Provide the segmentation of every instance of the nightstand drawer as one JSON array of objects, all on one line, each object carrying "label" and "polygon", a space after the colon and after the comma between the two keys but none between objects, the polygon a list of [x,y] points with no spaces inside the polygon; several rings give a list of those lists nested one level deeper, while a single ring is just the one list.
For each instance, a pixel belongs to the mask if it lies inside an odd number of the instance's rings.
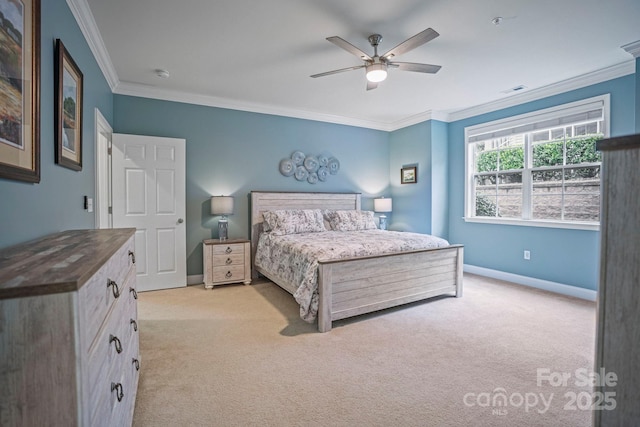
[{"label": "nightstand drawer", "polygon": [[222,244],[214,245],[212,249],[213,249],[213,256],[220,255],[244,254],[244,244],[240,243],[232,243],[230,244]]},{"label": "nightstand drawer", "polygon": [[217,267],[233,265],[242,265],[244,262],[244,253],[236,253],[229,255],[213,255],[213,268]]},{"label": "nightstand drawer", "polygon": [[242,281],[244,280],[244,273],[245,273],[243,265],[234,265],[227,267],[213,267],[213,282]]}]

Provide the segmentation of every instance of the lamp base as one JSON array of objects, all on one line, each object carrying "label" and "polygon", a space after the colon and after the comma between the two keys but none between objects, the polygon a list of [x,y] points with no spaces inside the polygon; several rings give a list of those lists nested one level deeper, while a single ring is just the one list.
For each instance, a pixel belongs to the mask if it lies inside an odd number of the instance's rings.
[{"label": "lamp base", "polygon": [[379,225],[379,229],[382,230],[387,230],[387,219],[386,215],[381,215],[380,218]]},{"label": "lamp base", "polygon": [[219,239],[220,241],[224,241],[228,239],[228,221],[226,220],[221,219],[218,223],[218,231]]}]

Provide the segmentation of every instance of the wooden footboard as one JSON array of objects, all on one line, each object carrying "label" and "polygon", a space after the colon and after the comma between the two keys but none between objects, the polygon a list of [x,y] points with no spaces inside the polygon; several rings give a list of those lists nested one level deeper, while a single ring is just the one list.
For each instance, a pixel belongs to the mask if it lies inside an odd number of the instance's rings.
[{"label": "wooden footboard", "polygon": [[439,295],[454,293],[458,297],[462,296],[463,247],[459,244],[443,248],[399,253],[373,257],[356,258],[319,262],[318,283],[319,297],[318,328],[321,333],[331,330],[333,321],[425,299]]}]

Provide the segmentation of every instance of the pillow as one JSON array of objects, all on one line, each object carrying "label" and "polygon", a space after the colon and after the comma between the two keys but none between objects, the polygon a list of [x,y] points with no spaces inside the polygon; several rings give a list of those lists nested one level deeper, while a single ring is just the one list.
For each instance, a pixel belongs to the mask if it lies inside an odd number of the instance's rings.
[{"label": "pillow", "polygon": [[275,235],[281,235],[314,232],[322,232],[327,231],[324,225],[322,212],[318,209],[313,210],[283,210],[267,211],[263,212],[264,223],[263,228],[264,232],[269,232]]},{"label": "pillow", "polygon": [[326,229],[327,230],[333,230],[331,226],[329,216],[335,210],[329,210],[325,209],[321,211],[323,216],[323,222]]},{"label": "pillow", "polygon": [[329,220],[332,230],[337,231],[353,231],[375,229],[377,228],[374,218],[374,213],[371,211],[349,210],[337,210],[335,211],[327,211],[326,214]]}]

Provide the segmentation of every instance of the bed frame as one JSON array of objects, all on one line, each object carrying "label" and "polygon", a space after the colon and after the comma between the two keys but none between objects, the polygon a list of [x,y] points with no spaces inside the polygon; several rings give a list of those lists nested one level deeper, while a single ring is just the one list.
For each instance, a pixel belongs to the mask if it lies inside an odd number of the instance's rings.
[{"label": "bed frame", "polygon": [[[452,245],[442,248],[421,250],[374,256],[357,257],[331,261],[319,261],[318,282],[319,297],[318,328],[321,333],[331,330],[333,321],[388,308],[445,294],[454,294],[457,298],[462,296],[463,245]],[[361,193],[322,193],[268,192],[252,191],[251,196],[251,229],[252,277],[257,278],[260,273],[293,295],[297,286],[258,268],[254,264],[256,250],[259,237],[263,230],[263,212],[268,210],[289,209],[322,209],[359,210],[361,206]]]}]

